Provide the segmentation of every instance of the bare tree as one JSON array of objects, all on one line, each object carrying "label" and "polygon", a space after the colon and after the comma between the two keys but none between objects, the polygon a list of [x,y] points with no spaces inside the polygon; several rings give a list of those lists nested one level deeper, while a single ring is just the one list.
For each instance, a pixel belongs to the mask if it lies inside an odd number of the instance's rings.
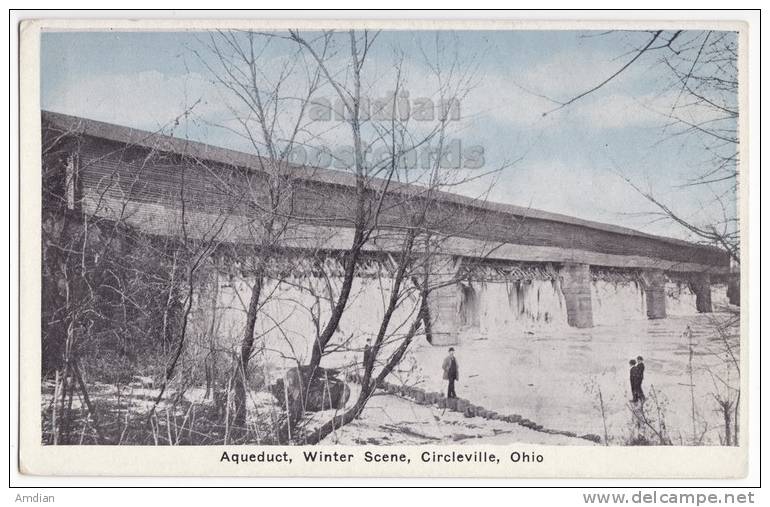
[{"label": "bare tree", "polygon": [[[249,234],[235,239],[232,255],[251,284],[249,301],[244,303],[246,318],[231,386],[233,390],[233,411],[225,418],[235,429],[247,427],[246,401],[249,396],[249,362],[257,351],[265,352],[270,346],[266,340],[255,346],[260,337],[276,334],[291,348],[291,367],[273,393],[286,412],[277,435],[278,440],[315,442],[359,416],[370,397],[404,357],[415,336],[430,332],[429,298],[432,291],[458,282],[456,266],[446,266],[438,252],[458,231],[448,204],[441,204],[441,192],[483,175],[465,176],[442,167],[451,117],[443,108],[434,123],[416,125],[409,115],[403,116],[398,103],[405,82],[404,55],[395,50],[390,74],[369,74],[367,65],[379,33],[348,31],[304,34],[292,29],[288,33],[218,32],[201,41],[202,49],[194,52],[224,93],[234,121],[220,126],[246,140],[257,157],[258,170],[211,175],[211,181],[224,198],[244,200],[237,213]],[[361,391],[352,407],[319,425],[306,412],[320,409],[309,405],[318,392],[327,394],[336,371],[322,367],[325,358],[356,348],[355,332],[341,337],[340,322],[355,292],[354,282],[375,256],[388,272],[378,280],[386,295],[382,317],[373,336],[374,343],[360,374]],[[314,178],[315,167],[291,164],[294,149],[312,149],[330,153],[327,133],[335,140],[349,138],[349,158],[343,161],[350,183],[340,210],[313,213],[301,199],[325,197],[306,194],[305,181]],[[476,67],[459,62],[456,54],[445,55],[441,40],[436,42],[435,61],[428,62],[435,82],[434,96],[442,106],[461,100],[473,84]],[[294,346],[285,322],[272,316],[270,307],[281,302],[280,288],[284,285],[312,297],[305,309],[314,330],[309,358]],[[316,125],[307,113],[320,89],[331,93],[343,111],[336,125]],[[390,89],[382,117],[371,113],[368,93],[384,83]],[[347,247],[328,250],[326,229],[332,237],[349,237]],[[420,149],[428,153],[427,165],[415,168],[408,160]],[[312,280],[289,277],[285,273],[313,271]],[[301,258],[289,249],[302,236]],[[282,44],[279,58],[269,48]],[[339,201],[340,195],[331,193],[326,199]],[[303,303],[293,300],[284,302],[301,307]],[[321,399],[320,408],[334,405]]]},{"label": "bare tree", "polygon": [[[286,406],[288,415],[281,438],[297,437],[310,393],[328,379],[328,371],[321,367],[323,358],[347,346],[335,340],[346,307],[353,296],[355,278],[359,274],[366,250],[390,244],[389,296],[373,347],[372,361],[364,366],[361,392],[353,410],[317,429],[311,439],[321,440],[327,427],[338,427],[358,416],[376,387],[402,359],[412,339],[429,320],[426,299],[431,290],[429,266],[439,243],[450,234],[435,232],[440,220],[433,211],[439,191],[461,183],[462,178],[440,172],[450,115],[442,113],[434,124],[417,126],[397,113],[397,100],[404,85],[403,54],[395,54],[392,74],[377,78],[389,83],[392,100],[384,105],[384,119],[375,118],[369,109],[367,93],[376,77],[367,75],[367,63],[379,33],[349,31],[343,34],[330,31],[307,36],[294,29],[287,33],[219,32],[203,42],[207,53],[195,52],[219,84],[234,100],[231,109],[240,135],[246,138],[260,159],[268,181],[255,179],[247,213],[255,226],[251,272],[254,282],[240,354],[240,380],[236,381],[236,427],[245,423],[245,384],[248,360],[254,350],[255,322],[272,319],[265,309],[272,296],[263,292],[269,278],[271,287],[294,283],[295,288],[312,296],[312,306],[306,309],[316,330],[309,358],[294,357],[298,391],[293,388],[284,396],[300,402],[298,411]],[[312,124],[305,116],[319,89],[329,90],[344,110],[341,122],[329,129],[350,139],[351,194],[343,218],[305,215],[292,203],[301,196],[299,182],[313,173],[314,167],[296,167],[289,163],[293,148],[313,148],[327,152],[321,126]],[[290,282],[267,268],[272,260],[287,259],[286,247],[304,224],[341,226],[351,232],[349,245],[334,256],[333,273],[327,272],[329,254],[320,237],[306,241],[305,250],[322,282],[322,289]],[[433,62],[437,96],[441,103],[461,100],[472,84],[474,67],[451,61],[445,68],[441,62]],[[278,77],[268,78],[263,68],[266,48],[276,44],[289,44],[295,51],[288,51]],[[392,317],[406,300],[416,304],[413,323],[393,325]],[[419,172],[407,164],[407,157],[422,148],[431,152],[428,165]],[[376,373],[374,358],[390,353],[383,369]],[[304,77],[301,94],[296,87],[297,77]],[[259,184],[268,187],[269,198],[265,199]],[[372,152],[385,154],[379,160],[372,160]],[[415,183],[422,185],[419,191],[404,185]],[[280,322],[273,329],[285,335]]]},{"label": "bare tree", "polygon": [[711,327],[715,332],[716,350],[710,345],[706,346],[707,351],[718,360],[717,364],[703,366],[712,381],[712,389],[710,393],[716,405],[716,411],[721,415],[723,422],[723,431],[722,444],[735,446],[739,445],[739,420],[741,392],[740,376],[741,372],[737,341],[740,318],[739,312],[732,311],[727,318],[712,318]]},{"label": "bare tree", "polygon": [[[353,147],[353,164],[356,186],[353,242],[345,254],[342,283],[326,325],[317,336],[309,363],[304,367],[309,373],[305,388],[307,394],[313,387],[314,377],[324,357],[332,352],[330,345],[350,296],[359,261],[367,244],[390,250],[386,298],[381,318],[359,375],[360,391],[354,404],[346,410],[299,436],[297,432],[299,419],[288,418],[293,434],[304,442],[317,443],[330,433],[358,417],[375,391],[402,360],[415,337],[425,333],[430,322],[428,298],[435,289],[458,283],[457,271],[439,261],[439,252],[457,232],[452,226],[453,217],[440,208],[441,192],[469,179],[442,165],[445,157],[450,118],[447,111],[441,110],[434,124],[420,130],[409,117],[399,115],[397,100],[404,85],[403,55],[396,54],[393,65],[390,102],[381,105],[387,112],[380,121],[364,112],[362,89],[364,85],[365,63],[378,34],[347,32],[350,55],[347,64],[349,79],[344,82],[337,78],[331,62],[323,59],[312,43],[297,31],[290,31],[290,38],[311,54],[344,107]],[[429,63],[435,87],[435,96],[441,105],[462,99],[472,86],[474,66],[462,67],[454,54],[445,62],[440,57]],[[421,168],[409,164],[409,156],[421,148],[429,148],[432,154],[428,164]],[[395,314],[406,306],[411,309],[406,321],[397,321]],[[378,160],[367,159],[365,154],[378,151],[384,155]]]},{"label": "bare tree", "polygon": [[[220,245],[231,214],[226,207],[207,221],[190,220],[190,203],[196,200],[193,169],[198,165],[192,156],[164,151],[157,143],[163,137],[150,132],[135,145],[100,145],[83,134],[77,121],[62,129],[68,120],[49,121],[44,118],[43,143],[43,268],[44,299],[42,307],[43,376],[53,375],[55,402],[51,411],[52,443],[70,443],[73,396],[78,391],[87,410],[81,440],[88,434],[84,428],[90,424],[99,443],[121,443],[129,430],[131,411],[126,407],[125,418],[115,418],[112,410],[99,411],[99,403],[109,403],[102,383],[114,383],[117,411],[120,415],[123,389],[137,378],[145,378],[148,386],[157,387],[153,404],[138,426],[157,424],[156,409],[164,399],[169,385],[177,376],[187,346],[199,283],[199,275]],[[152,189],[169,208],[163,219],[168,235],[148,227],[134,196],[148,191],[146,175],[168,161],[182,168],[171,176],[173,182],[167,191],[157,187]],[[158,131],[175,126],[187,111]],[[95,398],[89,390],[101,390]],[[183,377],[181,386],[191,381]]]},{"label": "bare tree", "polygon": [[703,169],[682,183],[679,188],[684,194],[698,187],[708,187],[713,197],[712,207],[720,215],[703,221],[686,216],[677,209],[676,202],[667,202],[628,176],[620,174],[635,190],[657,208],[656,216],[673,221],[704,243],[716,246],[727,252],[734,263],[740,265],[739,225],[737,216],[736,199],[739,152],[738,120],[739,112],[738,38],[736,33],[727,31],[656,30],[643,32],[603,32],[602,37],[624,37],[631,40],[632,49],[619,57],[623,60],[609,76],[597,79],[597,84],[567,99],[551,99],[556,105],[543,116],[569,107],[603,88],[611,86],[613,82],[643,61],[653,60],[654,67],[670,77],[661,88],[658,95],[671,99],[666,110],[655,109],[661,115],[662,131],[666,139],[691,143],[700,148],[705,155],[705,160],[698,161]]},{"label": "bare tree", "polygon": [[[666,199],[657,194],[652,187],[619,172],[619,176],[657,209],[650,215],[676,223],[699,241],[720,248],[728,255],[733,266],[740,266],[740,227],[737,209],[737,198],[740,148],[738,126],[740,113],[739,104],[738,38],[736,32],[705,30],[657,30],[645,32],[604,32],[601,37],[624,37],[632,40],[632,50],[621,56],[623,60],[615,72],[597,81],[596,85],[565,100],[554,100],[557,106],[546,114],[568,107],[612,83],[642,61],[653,62],[653,68],[670,77],[657,94],[669,99],[667,110],[655,110],[660,113],[663,141],[690,143],[703,154],[703,158],[697,161],[701,169],[677,187],[678,199]],[[737,358],[730,344],[738,319],[737,312],[728,308],[725,315],[712,317],[711,327],[723,346],[718,356],[721,362],[718,368],[706,368],[714,387],[712,395],[724,420],[724,443],[731,446],[737,441],[740,371]],[[691,201],[704,187],[712,197],[706,205],[709,212],[692,217],[685,214],[678,206],[679,199]],[[696,416],[692,356],[695,345],[690,334],[688,344],[690,359],[688,364],[691,405],[692,438],[695,445],[703,438],[696,427]],[[729,301],[739,304],[739,283],[734,274],[727,279]]]},{"label": "bare tree", "polygon": [[[192,50],[227,95],[227,104],[235,119],[236,127],[223,126],[230,132],[246,140],[260,162],[259,173],[237,171],[229,177],[213,173],[210,178],[226,198],[244,202],[240,210],[247,217],[247,241],[239,241],[238,250],[233,256],[240,260],[252,283],[233,386],[234,392],[233,424],[237,428],[245,428],[249,363],[254,351],[255,331],[260,309],[265,303],[268,295],[264,294],[270,262],[283,255],[284,241],[294,218],[294,183],[299,174],[289,161],[293,151],[307,136],[307,110],[319,85],[320,71],[302,60],[298,53],[285,55],[276,74],[264,71],[264,54],[273,40],[255,32],[219,31],[200,41],[204,50]],[[327,48],[321,48],[321,55],[325,54]]]}]

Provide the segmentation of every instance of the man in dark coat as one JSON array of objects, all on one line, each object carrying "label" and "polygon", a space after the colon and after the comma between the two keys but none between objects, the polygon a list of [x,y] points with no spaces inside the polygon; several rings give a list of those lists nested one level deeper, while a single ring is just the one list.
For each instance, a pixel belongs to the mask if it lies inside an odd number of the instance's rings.
[{"label": "man in dark coat", "polygon": [[371,354],[372,353],[371,348],[371,340],[367,337],[366,343],[363,350],[363,356],[361,368],[361,379],[366,371],[367,365],[370,360]]},{"label": "man in dark coat", "polygon": [[365,369],[370,359],[371,353],[371,341],[368,337],[363,351],[363,363]]},{"label": "man in dark coat", "polygon": [[632,396],[632,402],[634,403],[638,402],[638,369],[636,364],[636,360],[632,359],[629,362],[630,368],[629,372],[630,378],[630,384]]},{"label": "man in dark coat", "polygon": [[646,398],[643,392],[642,385],[644,377],[645,366],[643,360],[643,356],[638,356],[636,360],[637,364],[638,383],[637,387],[638,391],[638,397],[643,403]]},{"label": "man in dark coat", "polygon": [[449,354],[445,359],[442,366],[443,370],[443,378],[448,381],[447,398],[456,398],[455,387],[455,382],[459,377],[459,368],[457,360],[454,355],[454,348],[449,347]]}]

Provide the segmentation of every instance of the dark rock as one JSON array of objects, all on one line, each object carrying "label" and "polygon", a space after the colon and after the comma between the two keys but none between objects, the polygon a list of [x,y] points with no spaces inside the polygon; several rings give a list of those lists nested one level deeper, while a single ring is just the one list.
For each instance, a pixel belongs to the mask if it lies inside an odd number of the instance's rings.
[{"label": "dark rock", "polygon": [[634,437],[627,441],[627,444],[633,446],[644,446],[655,445],[648,438],[641,434]]},{"label": "dark rock", "polygon": [[601,443],[601,438],[599,435],[593,434],[585,434],[580,436],[580,438],[584,438],[583,439],[592,441],[596,443]]},{"label": "dark rock", "polygon": [[308,366],[289,369],[284,377],[279,379],[271,387],[271,391],[280,406],[287,408],[292,418],[299,418],[306,411],[314,412],[323,410],[344,408],[350,396],[350,389],[344,381],[338,378],[339,370],[317,368],[313,376]]}]

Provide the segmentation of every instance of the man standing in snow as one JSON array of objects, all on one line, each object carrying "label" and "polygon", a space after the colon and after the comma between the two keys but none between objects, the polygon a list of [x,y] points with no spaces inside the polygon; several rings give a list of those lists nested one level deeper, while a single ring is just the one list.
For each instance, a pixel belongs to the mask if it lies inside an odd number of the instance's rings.
[{"label": "man standing in snow", "polygon": [[363,351],[362,367],[361,376],[362,379],[365,374],[367,365],[370,360],[371,352],[371,342],[370,338],[367,338]]},{"label": "man standing in snow", "polygon": [[456,359],[454,355],[454,348],[450,347],[448,352],[450,353],[445,359],[442,366],[443,370],[443,378],[448,381],[447,398],[456,398],[455,388],[454,384],[459,377],[459,367]]},{"label": "man standing in snow", "polygon": [[638,356],[636,360],[637,362],[637,373],[638,379],[637,390],[637,396],[643,404],[646,398],[643,392],[642,385],[644,377],[645,366],[643,360],[643,356]]},{"label": "man standing in snow", "polygon": [[637,387],[638,381],[638,369],[636,365],[636,360],[632,359],[629,362],[630,369],[629,372],[630,384],[632,396],[632,402],[635,403],[638,401],[638,391]]},{"label": "man standing in snow", "polygon": [[371,353],[371,341],[368,337],[363,351],[363,363],[365,369],[370,359]]}]

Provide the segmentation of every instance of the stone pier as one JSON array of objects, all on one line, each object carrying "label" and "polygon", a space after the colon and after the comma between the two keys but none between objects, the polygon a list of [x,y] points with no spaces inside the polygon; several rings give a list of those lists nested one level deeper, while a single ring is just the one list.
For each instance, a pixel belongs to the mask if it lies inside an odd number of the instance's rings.
[{"label": "stone pier", "polygon": [[666,300],[665,291],[666,277],[662,270],[645,270],[642,275],[645,293],[648,319],[661,319],[666,317]]},{"label": "stone pier", "polygon": [[695,275],[690,283],[691,289],[696,294],[696,308],[699,313],[712,313],[711,284],[711,280],[708,274],[700,273]]},{"label": "stone pier", "polygon": [[573,327],[582,328],[589,328],[593,326],[593,320],[591,296],[591,278],[589,264],[579,264],[565,263],[560,270],[561,284],[562,290],[565,300],[568,324]]}]

